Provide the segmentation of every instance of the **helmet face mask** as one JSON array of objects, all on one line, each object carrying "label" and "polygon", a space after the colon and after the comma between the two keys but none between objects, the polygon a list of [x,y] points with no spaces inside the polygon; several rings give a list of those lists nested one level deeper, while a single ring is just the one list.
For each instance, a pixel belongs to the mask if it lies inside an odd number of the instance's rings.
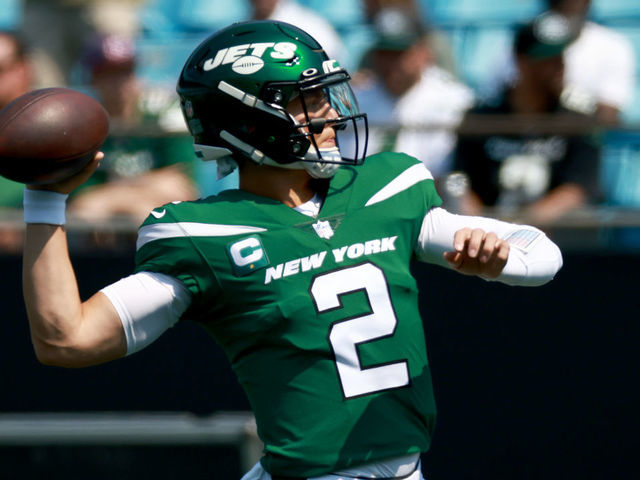
[{"label": "helmet face mask", "polygon": [[[311,82],[301,82],[300,89],[300,101],[307,121],[299,125],[305,130],[304,134],[311,144],[311,150],[321,155],[316,160],[332,163],[337,161],[329,156],[322,156],[322,148],[317,145],[314,135],[321,134],[325,127],[330,127],[335,131],[337,148],[339,148],[342,159],[339,163],[356,165],[362,162],[363,155],[358,153],[367,147],[363,144],[358,144],[361,138],[366,142],[367,121],[365,115],[360,113],[357,101],[348,83],[349,77],[345,70],[318,76]],[[343,137],[352,137],[353,141],[340,142]],[[348,150],[344,147],[349,143],[353,148]],[[331,113],[327,114],[327,107]]]},{"label": "helmet face mask", "polygon": [[[177,86],[185,119],[196,144],[219,149],[219,157],[230,152],[236,158],[248,158],[257,163],[292,168],[307,168],[306,163],[327,164],[361,164],[365,156],[368,131],[366,115],[359,112],[358,104],[349,85],[350,76],[334,60],[330,60],[317,42],[303,31],[287,23],[268,21],[254,21],[235,24],[214,34],[197,47],[185,64]],[[317,144],[316,139],[327,128],[334,130],[335,144],[328,150]],[[300,104],[304,116],[292,115],[287,108],[291,103]],[[326,107],[324,116],[320,115],[317,105],[320,98]],[[342,151],[342,139],[351,147],[349,152]]]}]

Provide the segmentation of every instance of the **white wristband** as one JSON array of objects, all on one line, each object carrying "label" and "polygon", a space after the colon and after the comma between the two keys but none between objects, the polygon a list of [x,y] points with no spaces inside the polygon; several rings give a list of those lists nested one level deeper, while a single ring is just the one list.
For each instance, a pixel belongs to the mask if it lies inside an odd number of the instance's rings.
[{"label": "white wristband", "polygon": [[25,223],[39,223],[57,225],[64,225],[66,218],[65,213],[67,194],[44,190],[34,190],[25,188],[23,200],[24,214],[24,219]]}]

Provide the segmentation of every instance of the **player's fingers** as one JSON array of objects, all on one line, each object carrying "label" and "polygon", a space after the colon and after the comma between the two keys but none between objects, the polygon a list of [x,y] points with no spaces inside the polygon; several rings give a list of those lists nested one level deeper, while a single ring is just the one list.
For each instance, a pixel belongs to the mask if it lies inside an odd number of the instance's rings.
[{"label": "player's fingers", "polygon": [[467,255],[471,258],[477,258],[478,255],[483,246],[484,241],[486,234],[485,230],[479,229],[472,229],[468,242],[467,249]]},{"label": "player's fingers", "polygon": [[104,154],[102,152],[98,152],[90,162],[79,172],[68,180],[71,181],[68,183],[78,183],[82,184],[95,172],[100,165],[100,161],[104,158]]},{"label": "player's fingers", "polygon": [[82,184],[89,179],[89,178],[97,169],[99,167],[101,158],[96,155],[82,170],[72,177],[71,177],[65,182],[72,185],[77,185]]},{"label": "player's fingers", "polygon": [[93,162],[97,162],[99,166],[100,161],[104,158],[105,154],[101,151],[97,151],[93,159]]},{"label": "player's fingers", "polygon": [[445,252],[443,255],[444,259],[454,268],[459,268],[462,263],[463,255],[457,252]]},{"label": "player's fingers", "polygon": [[64,194],[68,194],[86,182],[97,169],[100,165],[100,161],[104,158],[104,152],[97,152],[95,156],[77,173],[61,181],[49,184],[41,185],[28,185],[26,188],[42,190],[49,190]]},{"label": "player's fingers", "polygon": [[499,245],[496,246],[496,247],[498,251],[498,258],[506,264],[509,254],[510,250],[510,246],[508,242],[503,240],[499,240]]},{"label": "player's fingers", "polygon": [[56,190],[62,193],[70,193],[86,182],[90,178],[100,165],[100,161],[104,158],[104,154],[102,152],[98,152],[94,157],[82,170],[71,177],[56,184]]},{"label": "player's fingers", "polygon": [[462,252],[465,248],[467,242],[471,236],[472,229],[468,228],[464,228],[457,231],[454,236],[454,241],[453,245],[456,252]]},{"label": "player's fingers", "polygon": [[489,259],[485,265],[484,271],[484,275],[489,278],[495,278],[499,276],[503,270],[507,262],[509,253],[509,244],[503,240],[498,239],[495,245],[495,247]]},{"label": "player's fingers", "polygon": [[481,246],[478,254],[478,258],[481,263],[487,263],[493,256],[496,250],[499,239],[495,233],[490,232],[485,235],[484,240]]}]

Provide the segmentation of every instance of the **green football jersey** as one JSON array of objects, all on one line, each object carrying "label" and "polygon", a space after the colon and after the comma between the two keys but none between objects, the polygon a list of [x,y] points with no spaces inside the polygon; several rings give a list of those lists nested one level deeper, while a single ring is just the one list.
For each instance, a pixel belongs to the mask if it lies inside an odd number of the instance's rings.
[{"label": "green football jersey", "polygon": [[182,281],[193,294],[192,304],[182,317],[201,322],[225,351],[253,409],[265,451],[263,466],[271,473],[289,476],[315,476],[365,463],[428,450],[435,419],[435,408],[422,323],[418,309],[417,286],[409,267],[425,213],[441,203],[429,174],[419,161],[402,154],[387,153],[370,156],[361,167],[342,167],[331,181],[318,218],[310,218],[277,201],[235,189],[199,201],[170,204],[155,210],[139,230],[136,270],[165,273]]}]

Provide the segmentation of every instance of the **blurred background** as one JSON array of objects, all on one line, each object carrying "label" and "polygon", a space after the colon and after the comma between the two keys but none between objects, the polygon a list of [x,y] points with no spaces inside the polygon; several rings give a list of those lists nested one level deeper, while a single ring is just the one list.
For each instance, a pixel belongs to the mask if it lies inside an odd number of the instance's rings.
[{"label": "blurred background", "polygon": [[[638,380],[640,225],[640,7],[638,0],[115,0],[0,0],[0,108],[30,89],[57,86],[76,88],[99,99],[112,117],[103,165],[88,185],[70,198],[68,228],[71,254],[84,297],[132,270],[137,226],[155,205],[214,194],[236,184],[233,175],[218,180],[215,165],[196,161],[175,93],[176,80],[191,51],[210,34],[237,20],[273,18],[297,24],[317,38],[329,54],[349,70],[361,109],[370,115],[370,153],[389,148],[419,157],[432,171],[447,208],[456,212],[485,215],[538,225],[562,247],[566,264],[554,282],[542,288],[514,290],[423,265],[415,265],[439,412],[432,450],[422,458],[427,479],[626,479],[635,469],[635,448],[640,425]],[[221,351],[196,325],[180,324],[143,352],[111,364],[77,371],[38,365],[32,351],[21,291],[22,185],[0,178],[0,286],[0,478],[182,478],[238,479],[260,455],[248,404]]]}]

